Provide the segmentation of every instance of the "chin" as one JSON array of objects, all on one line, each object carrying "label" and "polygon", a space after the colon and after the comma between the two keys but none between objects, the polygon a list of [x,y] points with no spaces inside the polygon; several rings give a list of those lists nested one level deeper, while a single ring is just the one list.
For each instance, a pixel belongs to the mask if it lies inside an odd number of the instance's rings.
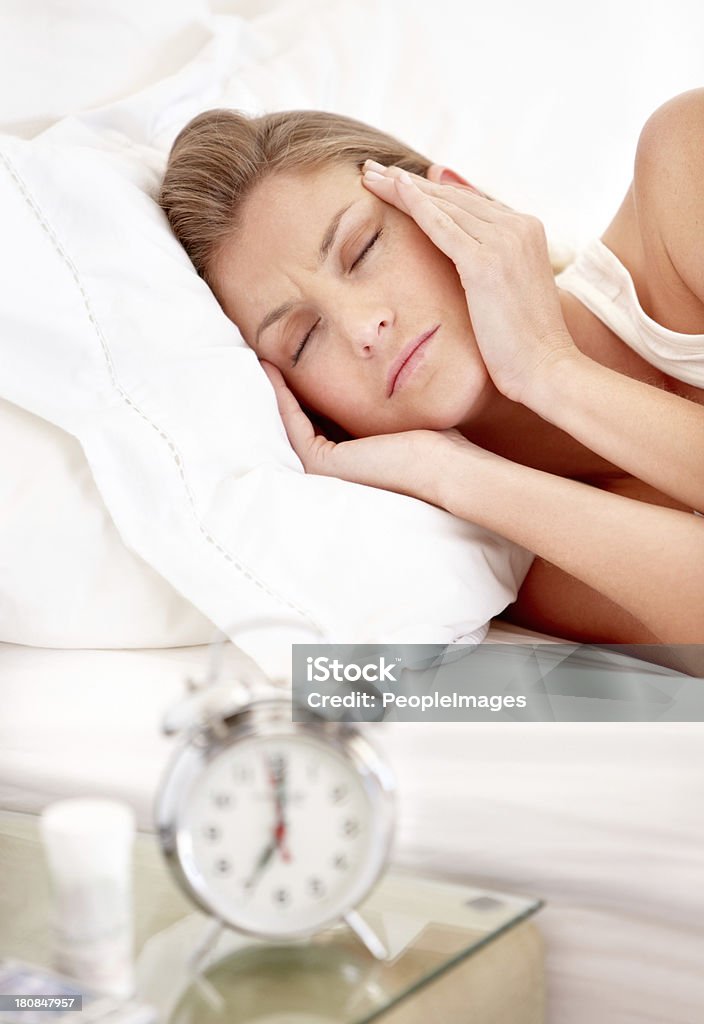
[{"label": "chin", "polygon": [[460,380],[459,384],[455,381],[450,389],[439,397],[435,405],[438,415],[433,417],[437,424],[432,428],[437,430],[457,428],[462,424],[468,424],[481,415],[487,406],[495,389],[488,374],[482,364],[481,374],[474,372],[469,379]]}]

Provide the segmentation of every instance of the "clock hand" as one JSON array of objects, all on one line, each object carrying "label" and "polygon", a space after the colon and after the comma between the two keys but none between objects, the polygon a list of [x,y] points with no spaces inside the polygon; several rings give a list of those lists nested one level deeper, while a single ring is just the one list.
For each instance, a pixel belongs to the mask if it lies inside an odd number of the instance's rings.
[{"label": "clock hand", "polygon": [[280,852],[284,861],[289,862],[291,858],[286,839],[287,824],[282,818],[277,821],[274,834],[276,845]]},{"label": "clock hand", "polygon": [[277,809],[279,817],[276,833],[279,849],[285,862],[289,862],[291,858],[287,843],[287,822],[284,816],[287,805],[287,792],[286,785],[287,779],[285,762],[282,762],[281,770],[278,777],[277,794]]},{"label": "clock hand", "polygon": [[265,848],[260,855],[250,876],[244,883],[245,889],[252,889],[256,883],[276,851],[278,844],[275,837]]},{"label": "clock hand", "polygon": [[269,782],[273,786],[276,811],[276,820],[274,832],[274,839],[284,861],[289,862],[291,858],[287,843],[287,823],[284,816],[286,804],[285,773],[284,762],[279,762],[280,766],[278,771],[274,770],[271,760],[267,760]]}]

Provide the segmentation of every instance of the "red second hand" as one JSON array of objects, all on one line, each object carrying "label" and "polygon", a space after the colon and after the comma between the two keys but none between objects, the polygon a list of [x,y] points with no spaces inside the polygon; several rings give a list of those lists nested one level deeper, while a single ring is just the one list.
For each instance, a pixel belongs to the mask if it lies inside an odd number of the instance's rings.
[{"label": "red second hand", "polygon": [[286,823],[280,817],[276,824],[275,833],[275,839],[280,852],[284,861],[289,862],[291,859],[290,853],[286,841]]},{"label": "red second hand", "polygon": [[268,772],[269,781],[274,789],[274,794],[276,809],[277,819],[274,832],[274,838],[277,846],[285,862],[290,862],[291,858],[289,850],[286,841],[286,834],[287,828],[286,823],[283,818],[283,812],[279,780],[271,767],[271,762],[265,759]]}]

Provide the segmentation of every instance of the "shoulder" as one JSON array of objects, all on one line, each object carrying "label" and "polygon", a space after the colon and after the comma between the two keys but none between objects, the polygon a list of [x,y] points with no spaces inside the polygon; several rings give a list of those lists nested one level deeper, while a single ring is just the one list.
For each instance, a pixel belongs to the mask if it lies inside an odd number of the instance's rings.
[{"label": "shoulder", "polygon": [[658,161],[664,156],[671,156],[673,145],[683,155],[688,155],[699,162],[699,170],[704,166],[704,158],[701,147],[701,133],[704,126],[704,87],[690,90],[677,95],[661,105],[649,116],[640,133],[636,161],[646,173],[650,168],[650,161]]},{"label": "shoulder", "polygon": [[704,248],[701,241],[704,228],[704,87],[679,94],[658,107],[646,121],[639,136],[634,166],[633,191],[644,251],[669,264],[689,290],[698,300],[704,303]]}]

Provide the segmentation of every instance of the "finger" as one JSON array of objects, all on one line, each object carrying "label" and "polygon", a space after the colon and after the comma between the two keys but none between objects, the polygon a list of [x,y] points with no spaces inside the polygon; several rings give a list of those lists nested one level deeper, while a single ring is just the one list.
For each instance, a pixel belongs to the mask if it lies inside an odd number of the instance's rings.
[{"label": "finger", "polygon": [[458,222],[462,214],[455,206],[450,214],[448,204],[424,192],[416,186],[408,176],[407,182],[400,176],[395,185],[402,197],[409,214],[432,242],[452,260],[461,273],[467,262],[468,249],[480,250],[483,243],[478,235],[494,229],[476,219],[470,230]]},{"label": "finger", "polygon": [[[405,172],[420,189],[430,195],[454,204],[470,213],[479,219],[494,223],[501,219],[503,215],[507,213],[511,214],[516,212],[499,201],[482,192],[474,187],[455,182],[448,182],[444,183],[431,181],[421,175]],[[392,165],[387,172],[390,177],[397,179],[404,173],[402,168]]]},{"label": "finger", "polygon": [[261,364],[274,389],[278,407],[289,441],[299,457],[305,455],[315,440],[315,431],[310,420],[303,411],[294,395],[288,387],[279,369],[272,364],[262,360]]},{"label": "finger", "polygon": [[[410,174],[409,176],[418,189],[436,199],[451,203],[470,214],[476,219],[488,223],[495,223],[504,211],[490,210],[487,201],[466,189],[462,191],[453,185],[440,185],[428,181],[421,176]],[[386,201],[394,202],[395,186],[403,172],[398,168],[389,168],[387,173],[383,175],[373,172],[365,172],[363,179],[364,184]],[[405,209],[403,193],[398,193],[400,204]]]},{"label": "finger", "polygon": [[[483,244],[489,243],[495,240],[497,236],[497,223],[477,217],[456,204],[445,199],[428,194],[427,199],[454,221],[456,225],[464,231],[468,237],[468,241],[472,239],[477,242]],[[408,209],[408,198],[403,201]],[[405,192],[400,188],[397,184],[397,191]],[[413,215],[409,207],[409,215]]]},{"label": "finger", "polygon": [[[467,209],[464,204],[459,203],[446,191],[441,191],[433,183],[429,183],[413,175],[409,175],[412,182],[422,192],[441,206],[452,216],[454,211],[465,214],[464,218],[454,217],[459,223],[461,219],[468,229],[471,223],[478,230],[482,224],[486,227],[495,227],[497,219],[496,214],[488,215],[486,209],[474,210]],[[395,206],[405,213],[411,214],[406,200],[406,193],[398,189],[397,184],[402,180],[399,175],[394,176],[390,175],[382,177],[374,172],[364,174],[363,181],[378,197]]]},{"label": "finger", "polygon": [[403,212],[410,213],[400,193],[396,187],[395,179],[388,175],[383,175],[375,171],[368,171],[363,174],[362,181],[364,186],[377,196],[390,204],[395,206]]},{"label": "finger", "polygon": [[[489,216],[496,212],[517,213],[514,209],[472,185],[464,184],[460,182],[439,182],[431,181],[423,175],[417,175],[411,172],[407,172],[419,187],[426,191],[439,197],[456,201],[465,207],[477,211],[483,211]],[[391,165],[385,170],[391,177],[398,177],[403,169],[395,165]]]},{"label": "finger", "polygon": [[[493,222],[500,218],[501,214],[515,214],[516,211],[497,200],[474,188],[457,183],[433,183],[423,176],[408,172],[414,183],[422,190],[428,194],[453,202],[481,219]],[[367,161],[363,173],[363,182],[375,191],[379,191],[383,198],[390,195],[388,181],[397,179],[402,172],[401,168],[392,165],[386,168],[371,161]],[[377,168],[384,168],[379,172]]]}]

